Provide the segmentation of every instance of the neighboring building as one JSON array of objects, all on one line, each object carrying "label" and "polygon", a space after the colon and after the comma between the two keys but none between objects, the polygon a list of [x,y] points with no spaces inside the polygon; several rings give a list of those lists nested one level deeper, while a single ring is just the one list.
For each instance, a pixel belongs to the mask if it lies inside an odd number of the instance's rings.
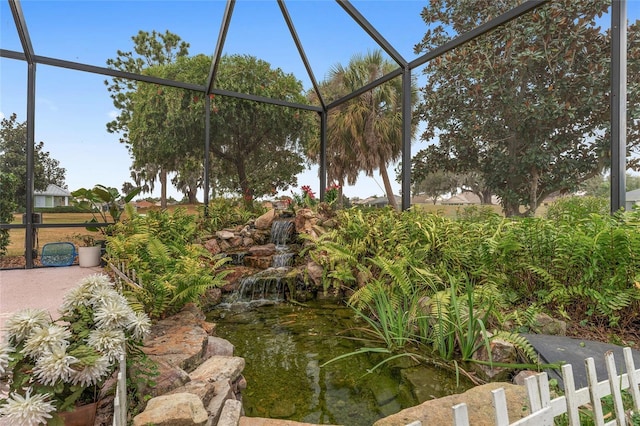
[{"label": "neighboring building", "polygon": [[477,205],[481,204],[480,197],[473,193],[469,191],[464,191],[461,193],[453,196],[447,199],[442,201],[441,204],[446,205]]},{"label": "neighboring building", "polygon": [[[478,205],[482,204],[479,196],[474,193],[470,191],[464,191],[461,193],[453,196],[443,201],[439,204],[446,205]],[[496,196],[491,196],[491,204],[496,205],[500,203],[500,199]]]},{"label": "neighboring building", "polygon": [[[363,200],[360,200],[356,202],[354,200],[354,204],[369,207],[374,207],[378,208],[383,207],[389,205],[387,197],[370,197]],[[401,197],[395,195],[396,203],[399,207],[401,205],[402,201]]]},{"label": "neighboring building", "polygon": [[62,206],[69,206],[69,201],[72,195],[69,191],[54,184],[49,184],[45,191],[34,191],[34,206],[37,208],[50,208]]},{"label": "neighboring building", "polygon": [[625,199],[625,211],[632,211],[635,205],[636,206],[640,206],[640,189],[636,189],[628,192],[626,192]]},{"label": "neighboring building", "polygon": [[145,200],[135,201],[135,207],[141,209],[147,209],[155,206],[155,204],[149,201]]}]

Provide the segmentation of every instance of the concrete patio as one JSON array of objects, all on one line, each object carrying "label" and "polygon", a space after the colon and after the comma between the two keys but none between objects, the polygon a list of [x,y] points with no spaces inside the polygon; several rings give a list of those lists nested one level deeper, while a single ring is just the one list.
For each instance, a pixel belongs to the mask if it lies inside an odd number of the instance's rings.
[{"label": "concrete patio", "polygon": [[0,326],[1,334],[4,335],[4,323],[13,313],[25,308],[43,308],[48,310],[54,319],[58,316],[57,310],[61,303],[65,293],[77,284],[80,279],[89,275],[103,272],[103,268],[99,267],[82,268],[76,265],[71,266],[8,270],[0,271]]}]

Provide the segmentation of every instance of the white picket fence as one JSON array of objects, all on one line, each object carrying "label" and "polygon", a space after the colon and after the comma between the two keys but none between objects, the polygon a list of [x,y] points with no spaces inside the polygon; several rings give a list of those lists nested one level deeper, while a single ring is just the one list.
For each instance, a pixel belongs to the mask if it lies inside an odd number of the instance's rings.
[{"label": "white picket fence", "polygon": [[[546,372],[529,377],[525,381],[531,414],[510,424],[505,393],[502,388],[492,391],[492,395],[496,426],[552,426],[556,417],[567,413],[569,426],[580,426],[579,407],[592,411],[594,424],[598,426],[625,425],[630,424],[629,419],[630,414],[623,409],[622,391],[626,390],[632,397],[634,413],[640,413],[640,369],[635,369],[631,348],[623,348],[626,373],[618,376],[613,353],[608,351],[605,356],[608,379],[598,382],[595,365],[593,358],[586,358],[585,363],[588,383],[587,387],[576,390],[571,364],[562,365],[562,375],[564,383],[565,395],[551,400],[548,378]],[[453,426],[470,426],[466,404],[462,403],[453,407]],[[612,394],[614,412],[605,415],[602,408],[601,399]],[[422,426],[421,421],[415,421],[406,426]]]},{"label": "white picket fence", "polygon": [[126,362],[125,357],[123,354],[120,358],[114,402],[113,426],[127,426],[127,401],[126,370]]},{"label": "white picket fence", "polygon": [[[114,402],[114,409],[112,426],[127,426],[127,396],[126,373],[126,362],[125,355],[121,355],[119,362],[119,366],[117,376],[117,381]],[[117,266],[112,263],[108,264],[115,277],[116,284],[120,291],[125,284],[127,285],[140,287],[135,271],[128,268],[123,262]]]}]

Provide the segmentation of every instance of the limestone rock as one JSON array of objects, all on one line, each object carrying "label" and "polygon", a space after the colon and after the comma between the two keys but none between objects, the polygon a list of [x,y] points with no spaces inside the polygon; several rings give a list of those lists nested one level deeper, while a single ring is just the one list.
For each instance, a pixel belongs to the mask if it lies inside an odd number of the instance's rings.
[{"label": "limestone rock", "polygon": [[225,339],[217,337],[209,336],[208,342],[207,349],[205,353],[205,358],[209,358],[212,356],[225,356],[229,357],[233,356],[234,350],[234,345]]},{"label": "limestone rock", "polygon": [[255,246],[249,248],[249,254],[252,256],[271,256],[276,253],[276,248],[275,244],[271,243],[268,244]]},{"label": "limestone rock", "polygon": [[213,383],[214,389],[214,395],[207,405],[207,410],[210,416],[211,424],[214,425],[218,424],[219,418],[225,403],[229,399],[234,399],[234,397],[229,380],[221,380]]},{"label": "limestone rock", "polygon": [[469,417],[469,424],[476,426],[495,426],[494,412],[491,396],[491,391],[502,387],[505,391],[510,422],[515,422],[529,414],[528,401],[525,387],[507,383],[495,382],[473,388],[464,393],[427,401],[419,405],[405,409],[395,414],[379,420],[373,426],[405,426],[417,420],[421,421],[423,425],[453,425],[452,407],[463,402],[467,404]]},{"label": "limestone rock", "polygon": [[184,385],[190,381],[189,374],[180,368],[173,365],[165,360],[152,358],[156,364],[158,371],[158,376],[154,378],[155,386],[151,388],[142,391],[142,393],[148,393],[154,396],[158,396]]},{"label": "limestone rock", "polygon": [[149,340],[145,341],[145,346],[142,348],[143,352],[154,359],[161,359],[186,371],[189,371],[196,367],[203,357],[208,343],[208,335],[206,331],[199,326],[192,322],[181,325],[175,324],[166,330],[165,334],[157,334]]},{"label": "limestone rock", "polygon": [[237,426],[242,413],[242,402],[230,399],[225,402],[225,403],[219,419],[217,425],[220,426]]},{"label": "limestone rock", "polygon": [[322,287],[323,267],[314,261],[309,261],[306,266],[306,273],[311,280],[313,281],[314,285],[318,287]]},{"label": "limestone rock", "polygon": [[259,217],[255,221],[255,227],[260,230],[265,230],[270,229],[274,220],[276,215],[275,210],[271,209]]},{"label": "limestone rock", "polygon": [[216,237],[222,240],[229,240],[235,237],[235,233],[227,230],[221,230],[216,232]]},{"label": "limestone rock", "polygon": [[152,424],[156,426],[181,426],[204,425],[208,419],[208,414],[201,400],[195,395],[188,393],[180,393],[152,398],[147,404],[145,411],[135,417],[133,421],[134,426],[140,426]]},{"label": "limestone rock", "polygon": [[555,319],[544,313],[540,313],[535,316],[534,323],[532,326],[533,331],[539,334],[555,335],[562,336],[566,336],[566,331],[567,327],[566,322],[561,320]]},{"label": "limestone rock", "polygon": [[204,247],[213,255],[217,255],[218,254],[222,251],[216,239],[210,239],[204,243]]},{"label": "limestone rock", "polygon": [[243,243],[243,237],[239,236],[235,236],[229,240],[230,245],[234,248],[241,247]]},{"label": "limestone rock", "polygon": [[273,259],[273,255],[268,255],[264,256],[246,256],[244,259],[245,264],[253,268],[263,270],[268,268],[271,266]]},{"label": "limestone rock", "polygon": [[[498,363],[515,364],[519,360],[515,346],[510,342],[497,338],[490,339],[489,345],[491,352],[491,362]],[[476,372],[486,381],[503,381],[508,379],[514,368],[501,367],[485,365],[474,362],[473,366]],[[472,359],[489,362],[489,358],[486,346],[482,345],[473,355]]]},{"label": "limestone rock", "polygon": [[245,364],[244,358],[239,357],[217,356],[212,356],[212,357],[203,362],[197,369],[190,373],[189,377],[194,381],[208,381],[213,382],[228,379],[232,382],[239,378],[244,368]]},{"label": "limestone rock", "polygon": [[525,380],[529,377],[534,376],[539,373],[538,372],[530,370],[523,370],[518,373],[513,379],[513,383],[517,385],[523,386],[525,384]]},{"label": "limestone rock", "polygon": [[202,305],[205,309],[214,307],[220,303],[222,299],[222,289],[215,287],[207,289],[202,299]]},{"label": "limestone rock", "polygon": [[319,220],[315,214],[311,209],[305,208],[298,211],[295,218],[295,228],[297,233],[304,233],[314,235],[313,228]]},{"label": "limestone rock", "polygon": [[215,388],[214,384],[209,382],[195,381],[190,381],[184,385],[169,392],[164,395],[170,394],[187,393],[195,395],[201,400],[204,406],[206,406],[209,404],[215,393]]}]

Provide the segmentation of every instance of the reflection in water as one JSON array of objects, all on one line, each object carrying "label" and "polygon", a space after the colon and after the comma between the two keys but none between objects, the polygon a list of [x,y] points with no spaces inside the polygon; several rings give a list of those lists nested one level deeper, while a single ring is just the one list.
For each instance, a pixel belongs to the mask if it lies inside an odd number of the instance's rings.
[{"label": "reflection in water", "polygon": [[428,399],[460,392],[452,375],[432,367],[403,365],[404,370],[397,364],[368,375],[367,370],[379,362],[381,358],[363,354],[343,359],[321,368],[322,364],[333,358],[356,350],[362,346],[362,342],[344,337],[346,331],[356,325],[351,309],[324,302],[305,308],[288,304],[258,307],[249,311],[237,312],[221,309],[210,312],[209,319],[217,323],[216,334],[230,341],[235,347],[235,355],[246,358],[246,366],[243,373],[249,386],[242,392],[246,416],[279,418],[321,424],[370,425],[378,419]]}]

